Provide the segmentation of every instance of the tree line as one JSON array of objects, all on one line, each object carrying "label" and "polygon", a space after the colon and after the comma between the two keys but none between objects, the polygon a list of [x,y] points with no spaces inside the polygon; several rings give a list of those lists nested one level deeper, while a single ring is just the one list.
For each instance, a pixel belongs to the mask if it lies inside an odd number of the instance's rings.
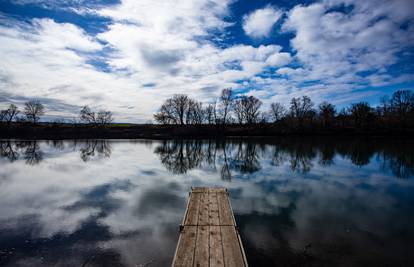
[{"label": "tree line", "polygon": [[[217,100],[212,103],[205,104],[184,94],[176,94],[166,100],[154,115],[154,119],[158,123],[166,125],[240,125],[273,124],[282,127],[292,127],[296,128],[311,127],[324,127],[328,128],[339,127],[373,128],[377,127],[392,128],[409,128],[414,126],[414,93],[409,90],[398,90],[391,95],[382,97],[378,106],[372,108],[368,102],[354,103],[347,107],[339,110],[331,103],[323,102],[316,106],[309,96],[296,97],[292,98],[288,107],[278,102],[272,103],[267,111],[262,109],[262,101],[254,96],[236,95],[231,88],[223,89]],[[10,104],[8,108],[0,111],[0,122],[8,124],[14,121],[21,122],[29,122],[37,124],[45,113],[45,106],[37,100],[32,100],[25,103],[22,113],[15,104]],[[79,113],[79,122],[95,126],[106,126],[114,121],[112,112],[105,110],[93,111],[89,106],[83,106]]]},{"label": "tree line", "polygon": [[[17,106],[11,103],[8,108],[0,111],[0,122],[6,123],[9,125],[12,121],[19,122],[30,122],[36,124],[41,120],[41,116],[45,115],[45,107],[40,101],[32,100],[24,103],[23,116],[19,116],[21,113]],[[105,110],[101,110],[96,112],[91,110],[88,106],[84,106],[80,111],[79,116],[79,121],[83,123],[92,125],[97,126],[105,126],[113,122],[113,117],[112,112]]]},{"label": "tree line", "polygon": [[262,110],[262,101],[254,96],[237,96],[230,88],[222,90],[221,94],[215,102],[204,104],[184,94],[177,94],[166,100],[154,115],[155,121],[161,124],[172,125],[199,125],[204,124],[227,125],[250,125],[262,123],[270,123],[296,127],[316,126],[327,127],[351,127],[364,128],[376,126],[392,127],[397,126],[405,128],[414,126],[414,93],[409,90],[399,90],[393,93],[391,97],[385,96],[381,98],[380,105],[372,108],[368,102],[353,103],[349,106],[338,111],[334,104],[327,102],[323,102],[316,106],[309,96],[296,97],[292,98],[288,107],[278,102],[271,103],[269,110]]}]

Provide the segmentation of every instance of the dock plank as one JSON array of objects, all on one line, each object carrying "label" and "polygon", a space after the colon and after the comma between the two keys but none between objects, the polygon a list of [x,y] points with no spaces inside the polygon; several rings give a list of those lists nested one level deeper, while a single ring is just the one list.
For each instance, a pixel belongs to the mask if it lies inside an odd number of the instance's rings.
[{"label": "dock plank", "polygon": [[220,225],[235,225],[231,211],[231,210],[227,194],[221,193],[217,193],[219,209]]},{"label": "dock plank", "polygon": [[210,252],[209,250],[210,256],[209,260],[210,264],[210,267],[224,267],[224,266],[223,246],[222,242],[220,226],[210,226]]},{"label": "dock plank", "polygon": [[201,226],[199,227],[198,227],[196,243],[197,244],[195,248],[195,255],[194,266],[199,267],[208,267],[209,265],[209,226]]},{"label": "dock plank", "polygon": [[194,253],[196,245],[196,237],[197,227],[195,226],[185,226],[181,232],[178,245],[176,251],[176,253],[174,259],[174,266],[191,267],[193,266],[194,258]]},{"label": "dock plank", "polygon": [[220,225],[219,212],[218,201],[217,197],[217,193],[215,192],[211,193],[210,191],[209,196],[209,221],[210,225]]},{"label": "dock plank", "polygon": [[206,192],[202,194],[201,194],[200,198],[199,211],[198,221],[197,225],[203,226],[208,225],[209,225],[209,194],[210,193]]},{"label": "dock plank", "polygon": [[241,266],[248,266],[240,237],[236,228],[236,224],[228,195],[227,190],[223,188],[214,188],[198,187],[192,189],[183,221],[183,225],[180,227],[181,231],[176,250],[172,266],[222,267]]},{"label": "dock plank", "polygon": [[195,194],[191,193],[185,221],[184,224],[185,225],[196,225],[198,224],[199,206],[200,202],[201,194]]},{"label": "dock plank", "polygon": [[224,258],[226,267],[233,267],[244,266],[243,258],[243,254],[240,247],[235,227],[231,226],[221,226],[223,249]]}]

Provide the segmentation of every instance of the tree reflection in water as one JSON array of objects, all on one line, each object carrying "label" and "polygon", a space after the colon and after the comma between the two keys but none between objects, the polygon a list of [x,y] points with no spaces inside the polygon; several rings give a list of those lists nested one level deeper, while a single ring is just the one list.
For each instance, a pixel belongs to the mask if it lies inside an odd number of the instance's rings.
[{"label": "tree reflection in water", "polygon": [[0,141],[0,156],[4,158],[6,158],[11,162],[13,162],[17,160],[20,156],[20,155],[16,147],[16,142],[6,141]]},{"label": "tree reflection in water", "polygon": [[236,152],[237,150],[236,155],[232,160],[232,169],[238,170],[242,173],[253,173],[261,169],[261,166],[259,161],[258,152],[258,145],[250,142],[246,143],[244,143],[240,141],[237,147]]},{"label": "tree reflection in water", "polygon": [[175,141],[165,141],[159,146],[155,149],[155,153],[159,154],[162,163],[168,170],[174,174],[179,174],[186,173],[187,171],[200,165],[205,156],[206,155],[201,154],[205,152],[202,149],[201,141],[197,140],[186,141],[182,140]]},{"label": "tree reflection in water", "polygon": [[292,172],[308,173],[317,163],[324,167],[335,164],[334,157],[339,156],[348,159],[355,165],[361,167],[369,164],[375,155],[380,162],[383,169],[389,169],[396,177],[406,178],[414,175],[414,156],[412,152],[414,148],[413,142],[390,142],[386,140],[379,141],[368,139],[351,139],[337,140],[329,138],[298,139],[292,138],[282,138],[275,140],[238,140],[234,139],[224,140],[209,140],[205,141],[195,140],[165,140],[155,148],[155,153],[159,155],[162,163],[168,170],[175,174],[183,174],[194,168],[205,165],[215,169],[219,169],[222,180],[231,180],[235,171],[244,174],[258,172],[261,168],[261,160],[270,159],[273,166],[281,166],[287,162]]},{"label": "tree reflection in water", "polygon": [[41,150],[38,141],[18,141],[14,142],[10,141],[0,141],[0,156],[6,158],[11,162],[18,160],[22,156],[26,163],[30,165],[35,165],[40,163],[43,158],[44,154]]},{"label": "tree reflection in water", "polygon": [[[399,140],[379,139],[364,139],[302,138],[280,138],[276,139],[226,139],[204,140],[165,140],[155,147],[154,153],[158,154],[163,166],[173,174],[184,174],[193,168],[206,167],[219,171],[223,180],[231,180],[235,173],[249,174],[261,170],[262,160],[270,160],[270,164],[277,167],[287,164],[293,172],[307,173],[316,165],[327,166],[335,164],[334,158],[338,156],[349,160],[355,165],[361,167],[367,165],[374,159],[378,161],[382,170],[390,171],[393,175],[399,178],[406,178],[414,176],[414,142],[404,139]],[[39,164],[45,156],[42,150],[46,145],[58,151],[63,151],[67,148],[80,151],[80,157],[82,161],[87,162],[95,158],[101,159],[110,157],[112,152],[111,141],[106,140],[68,141],[55,140],[51,141],[19,141],[1,140],[0,145],[0,157],[12,162],[23,158],[27,164],[32,165]]]},{"label": "tree reflection in water", "polygon": [[414,152],[413,154],[414,149],[412,144],[404,142],[401,146],[396,146],[390,145],[384,146],[383,150],[378,154],[378,159],[381,163],[382,170],[390,170],[396,177],[401,178],[408,178],[414,176]]},{"label": "tree reflection in water", "polygon": [[35,165],[38,164],[42,161],[44,153],[41,150],[38,141],[31,141],[27,142],[21,142],[20,145],[25,148],[24,154],[24,158],[27,164],[31,165]]},{"label": "tree reflection in water", "polygon": [[80,156],[83,161],[86,162],[96,157],[101,158],[110,158],[112,149],[110,143],[106,140],[88,140],[83,143],[82,142],[82,147],[80,149]]},{"label": "tree reflection in water", "polygon": [[13,162],[23,158],[28,165],[34,165],[38,164],[43,160],[45,155],[40,145],[43,143],[59,151],[63,151],[66,144],[76,150],[79,143],[80,143],[80,157],[85,163],[95,157],[102,158],[108,158],[111,154],[111,148],[110,141],[104,140],[89,140],[84,142],[55,140],[51,141],[13,141],[8,140],[4,141],[0,141],[0,157],[8,159],[8,161]]},{"label": "tree reflection in water", "polygon": [[169,140],[164,142],[156,148],[154,152],[160,156],[161,162],[169,171],[175,174],[183,174],[194,168],[206,165],[214,169],[219,169],[222,180],[232,180],[232,170],[237,170],[243,173],[252,173],[261,169],[257,153],[257,144],[251,143],[244,144],[241,140],[237,143],[220,140],[210,140],[206,141],[196,140]]}]

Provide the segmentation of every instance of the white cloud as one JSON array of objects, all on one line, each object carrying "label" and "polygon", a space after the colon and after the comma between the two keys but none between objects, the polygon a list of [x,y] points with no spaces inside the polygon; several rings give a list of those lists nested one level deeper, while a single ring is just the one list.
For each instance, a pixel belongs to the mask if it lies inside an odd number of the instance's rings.
[{"label": "white cloud", "polygon": [[57,23],[50,19],[33,19],[32,23],[34,28],[36,29],[36,33],[37,43],[41,45],[45,49],[73,49],[85,52],[91,52],[96,51],[102,49],[102,45],[95,40],[89,36],[81,29],[72,24],[68,23]]},{"label": "white cloud", "polygon": [[[48,115],[70,117],[77,116],[78,111],[83,104],[98,109],[103,108],[113,111],[117,121],[143,122],[152,118],[153,113],[165,98],[175,93],[186,93],[203,101],[211,101],[223,87],[239,87],[236,81],[252,78],[264,70],[270,63],[269,58],[286,57],[285,53],[280,53],[281,47],[277,45],[270,45],[255,47],[247,45],[238,45],[227,48],[220,48],[208,40],[211,30],[222,31],[230,24],[222,20],[227,13],[227,2],[198,1],[179,1],[173,5],[166,2],[162,3],[125,1],[115,7],[93,10],[94,14],[110,17],[113,21],[106,30],[94,36],[86,33],[79,27],[68,23],[58,23],[50,19],[34,19],[29,23],[14,21],[6,26],[0,26],[0,53],[4,55],[0,67],[1,80],[0,90],[4,98],[14,101],[13,97],[18,96],[20,105],[25,99],[34,98],[46,99],[50,104]],[[103,72],[100,68],[90,64],[92,60],[109,66],[110,72]],[[70,109],[61,108],[57,111],[57,105],[70,105]]]},{"label": "white cloud", "polygon": [[[360,99],[366,95],[383,94],[372,88],[368,91],[358,91],[361,89],[372,86],[384,86],[406,81],[413,80],[413,75],[391,75],[387,73],[389,68],[401,59],[399,53],[414,46],[414,32],[411,28],[414,16],[406,12],[402,14],[397,11],[404,5],[409,8],[405,0],[396,5],[385,0],[372,1],[334,0],[319,2],[305,6],[300,4],[296,6],[286,14],[287,18],[282,27],[282,31],[293,33],[294,37],[290,41],[294,53],[292,58],[295,62],[296,68],[283,67],[276,70],[277,80],[272,78],[257,80],[256,86],[268,91],[270,99],[287,102],[293,96],[308,94],[317,102],[328,99],[333,102],[342,103],[342,99]],[[283,58],[282,53],[268,59],[267,61]],[[304,86],[302,85],[307,82],[313,82],[317,84]],[[284,64],[288,64],[289,60],[287,55]],[[360,75],[363,71],[366,75]]]},{"label": "white cloud", "polygon": [[293,31],[297,34],[291,41],[292,46],[297,52],[296,56],[307,68],[312,69],[309,79],[326,79],[330,77],[336,78],[348,73],[356,74],[356,72],[381,70],[397,62],[398,60],[396,53],[407,47],[414,44],[413,33],[400,28],[400,25],[385,17],[381,20],[380,15],[387,16],[385,9],[382,14],[372,3],[369,10],[365,8],[367,2],[361,3],[353,0],[354,8],[350,13],[334,12],[326,12],[334,6],[324,3],[319,3],[306,6],[297,6],[289,12],[288,18],[282,28],[288,31]]},{"label": "white cloud", "polygon": [[284,67],[283,68],[279,68],[276,72],[277,74],[282,75],[293,75],[297,74],[301,75],[305,72],[304,71],[302,68],[292,69],[294,68]]},{"label": "white cloud", "polygon": [[[135,1],[123,0],[119,4],[105,7],[94,6],[83,9],[81,13],[109,18],[110,23],[98,34],[92,34],[73,24],[56,22],[50,19],[34,19],[27,23],[15,20],[5,15],[0,15],[0,98],[3,104],[14,101],[18,104],[29,98],[41,98],[55,103],[55,113],[50,115],[76,116],[80,106],[88,105],[113,111],[117,121],[146,122],[163,100],[175,93],[186,93],[202,101],[211,101],[223,87],[240,88],[242,82],[258,89],[253,93],[262,95],[265,106],[271,101],[283,99],[287,101],[293,96],[308,94],[315,98],[315,102],[323,100],[337,101],[348,98],[363,87],[388,85],[413,79],[412,74],[406,73],[396,77],[387,73],[387,69],[401,59],[401,52],[414,46],[413,13],[408,12],[413,6],[406,0],[389,1],[385,0],[366,1],[344,0],[328,0],[308,5],[298,5],[288,12],[280,34],[288,32],[294,35],[290,42],[292,50],[275,44],[254,46],[243,44],[228,46],[218,45],[215,41],[229,34],[229,5],[232,1],[188,0],[155,2],[148,0]],[[262,9],[256,10],[244,17],[243,29],[253,38],[268,36],[275,23],[281,19],[282,12],[269,6]],[[304,87],[310,81],[318,84]],[[49,1],[39,1],[51,7]]]},{"label": "white cloud", "polygon": [[[34,19],[31,24],[15,24],[12,28],[0,26],[0,52],[3,56],[0,62],[0,68],[2,76],[7,77],[7,81],[1,83],[0,91],[2,95],[17,96],[21,99],[35,98],[48,99],[51,106],[56,102],[75,106],[89,105],[99,108],[107,108],[117,113],[122,111],[125,117],[120,117],[121,120],[130,117],[132,111],[119,109],[121,105],[132,105],[136,102],[127,98],[132,97],[138,100],[139,96],[130,80],[110,73],[100,72],[87,62],[96,57],[90,53],[102,48],[101,44],[72,24],[60,24],[48,19]],[[65,110],[51,115],[59,115],[74,116],[79,110]],[[46,106],[49,110],[54,108]]]},{"label": "white cloud", "polygon": [[284,52],[282,53],[276,53],[270,56],[266,61],[266,63],[272,66],[277,67],[289,64],[292,60],[291,55],[288,53]]},{"label": "white cloud", "polygon": [[247,35],[253,38],[259,38],[268,37],[274,24],[282,17],[283,13],[279,10],[278,10],[270,6],[260,9],[258,9],[247,15],[243,17],[243,29]]}]

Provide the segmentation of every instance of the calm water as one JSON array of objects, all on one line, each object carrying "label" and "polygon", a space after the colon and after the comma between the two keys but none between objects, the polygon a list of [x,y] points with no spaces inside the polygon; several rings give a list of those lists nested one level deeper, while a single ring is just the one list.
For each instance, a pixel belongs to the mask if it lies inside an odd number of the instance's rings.
[{"label": "calm water", "polygon": [[229,188],[232,203],[250,266],[414,266],[414,140],[348,139],[297,139],[202,141],[151,141],[145,140],[123,141],[0,141],[0,266],[170,266],[178,236],[178,226],[182,218],[191,186],[223,186]]}]

